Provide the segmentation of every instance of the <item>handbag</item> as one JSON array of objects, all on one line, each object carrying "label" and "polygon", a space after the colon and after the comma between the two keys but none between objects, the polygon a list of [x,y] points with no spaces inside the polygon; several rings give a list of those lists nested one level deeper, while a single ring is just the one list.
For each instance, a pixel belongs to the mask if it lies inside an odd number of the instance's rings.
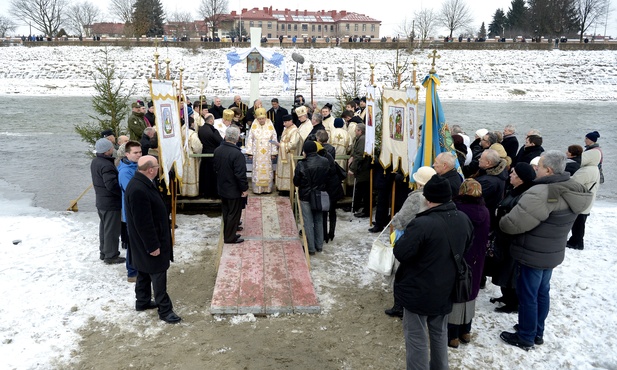
[{"label": "handbag", "polygon": [[451,294],[451,298],[454,303],[462,303],[470,301],[470,299],[472,292],[472,272],[466,261],[462,258],[460,254],[456,254],[448,237],[448,243],[457,266],[457,273],[456,271],[454,286]]},{"label": "handbag", "polygon": [[316,211],[321,211],[325,212],[329,211],[330,207],[330,201],[328,193],[325,191],[321,191],[316,189],[312,189],[310,194],[309,201],[311,210]]},{"label": "handbag", "polygon": [[372,247],[370,252],[367,266],[369,270],[373,271],[386,276],[391,276],[395,259],[393,252],[393,248],[390,243],[386,243],[381,240],[380,239],[385,230],[389,230],[390,222],[382,231],[372,244]]}]

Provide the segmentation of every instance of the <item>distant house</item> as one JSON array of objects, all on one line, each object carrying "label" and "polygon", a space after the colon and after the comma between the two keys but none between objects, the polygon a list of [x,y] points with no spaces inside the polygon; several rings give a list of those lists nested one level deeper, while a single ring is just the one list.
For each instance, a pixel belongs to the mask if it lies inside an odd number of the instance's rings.
[{"label": "distant house", "polygon": [[232,11],[226,23],[233,22],[228,28],[240,28],[248,30],[252,27],[261,28],[263,37],[276,38],[281,35],[290,38],[294,36],[298,38],[319,38],[350,37],[379,38],[380,21],[360,13],[333,10],[325,11],[292,10],[288,9],[281,10],[266,7],[262,8],[244,9],[239,13]]},{"label": "distant house", "polygon": [[124,23],[118,23],[105,22],[101,23],[93,23],[91,27],[91,35],[94,35],[108,37],[122,37],[124,34]]}]

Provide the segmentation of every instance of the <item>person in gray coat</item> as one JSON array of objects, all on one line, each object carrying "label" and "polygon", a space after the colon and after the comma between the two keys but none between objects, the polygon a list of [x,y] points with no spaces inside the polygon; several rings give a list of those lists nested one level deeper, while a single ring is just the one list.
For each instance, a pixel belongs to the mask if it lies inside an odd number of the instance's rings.
[{"label": "person in gray coat", "polygon": [[515,327],[516,332],[502,332],[500,336],[506,343],[528,350],[536,344],[543,344],[544,325],[550,308],[550,281],[553,269],[564,261],[567,236],[578,214],[582,212],[590,206],[593,196],[583,185],[571,179],[569,173],[565,172],[566,158],[565,153],[554,150],[542,153],[536,172],[535,185],[524,193],[515,207],[499,220],[499,226],[503,232],[514,236],[511,246],[511,255],[519,265],[519,272],[516,289],[519,301],[519,312],[518,323]]}]

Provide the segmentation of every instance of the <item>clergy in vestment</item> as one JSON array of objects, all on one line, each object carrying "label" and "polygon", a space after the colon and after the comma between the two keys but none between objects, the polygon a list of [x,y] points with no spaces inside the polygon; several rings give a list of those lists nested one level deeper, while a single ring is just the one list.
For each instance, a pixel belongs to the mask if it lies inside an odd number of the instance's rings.
[{"label": "clergy in vestment", "polygon": [[[351,147],[352,140],[349,136],[348,131],[344,127],[345,123],[342,118],[336,118],[333,123],[333,130],[331,135],[329,138],[330,144],[335,148],[337,156],[343,156],[349,154]],[[342,168],[347,169],[347,160],[343,159],[335,160]]]},{"label": "clergy in vestment", "polygon": [[332,139],[332,135],[334,128],[334,118],[331,114],[332,106],[330,103],[326,103],[322,108],[321,110],[322,118],[322,123],[330,139]]},{"label": "clergy in vestment", "polygon": [[215,119],[214,123],[214,127],[218,130],[221,137],[224,137],[226,129],[231,125],[235,114],[233,110],[229,109],[224,109],[223,111],[222,118],[220,119]]},{"label": "clergy in vestment", "polygon": [[299,133],[302,138],[303,142],[307,139],[308,135],[312,132],[313,126],[312,121],[308,119],[308,109],[304,106],[300,106],[295,109],[295,112],[298,117],[299,125],[298,124]]},{"label": "clergy in vestment", "polygon": [[279,152],[276,175],[276,187],[278,191],[289,191],[291,184],[291,168],[293,156],[301,156],[302,154],[303,141],[299,133],[298,129],[293,122],[293,116],[289,114],[283,116],[283,122],[284,128],[279,145]]},{"label": "clergy in vestment", "polygon": [[[191,128],[188,129],[188,143],[187,148],[185,148],[186,155],[183,167],[183,176],[182,180],[181,193],[183,196],[194,197],[199,195],[199,179],[200,157],[190,157],[189,154],[201,154],[203,146],[198,135],[193,129],[194,125],[193,117],[190,117],[189,120]],[[183,125],[181,129],[182,140],[183,144],[186,142],[187,131],[185,126]]]},{"label": "clergy in vestment", "polygon": [[253,161],[252,170],[252,190],[254,194],[271,193],[273,188],[274,178],[272,160],[275,159],[278,151],[277,145],[277,135],[273,123],[266,116],[266,109],[260,108],[255,111],[256,118],[253,122],[250,129],[248,139],[246,143],[246,154],[252,156]]}]

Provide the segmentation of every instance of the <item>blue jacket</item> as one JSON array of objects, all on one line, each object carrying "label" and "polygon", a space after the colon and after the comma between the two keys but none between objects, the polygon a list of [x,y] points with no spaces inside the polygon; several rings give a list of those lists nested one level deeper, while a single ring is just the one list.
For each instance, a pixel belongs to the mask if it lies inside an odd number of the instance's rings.
[{"label": "blue jacket", "polygon": [[129,161],[128,158],[123,158],[120,163],[118,167],[118,179],[120,186],[122,194],[122,219],[125,223],[126,221],[125,192],[129,182],[133,178],[135,173],[137,170],[137,163]]}]

